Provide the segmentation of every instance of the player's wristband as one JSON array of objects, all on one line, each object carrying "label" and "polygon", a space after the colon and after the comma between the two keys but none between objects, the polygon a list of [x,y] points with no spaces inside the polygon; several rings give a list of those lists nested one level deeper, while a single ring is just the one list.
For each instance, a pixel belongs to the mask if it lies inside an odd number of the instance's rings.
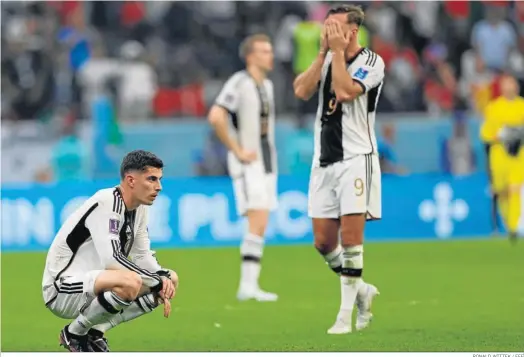
[{"label": "player's wristband", "polygon": [[156,272],[156,274],[162,277],[167,277],[165,278],[171,279],[171,274],[169,270],[160,270]]}]

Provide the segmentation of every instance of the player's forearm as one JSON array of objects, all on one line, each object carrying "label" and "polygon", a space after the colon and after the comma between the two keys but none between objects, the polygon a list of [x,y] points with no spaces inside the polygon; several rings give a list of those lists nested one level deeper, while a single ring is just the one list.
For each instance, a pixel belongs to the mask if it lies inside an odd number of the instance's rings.
[{"label": "player's forearm", "polygon": [[143,284],[151,288],[156,287],[161,283],[161,279],[159,275],[148,270],[140,267],[136,264],[132,262],[123,255],[120,251],[119,245],[113,243],[113,254],[110,256],[101,257],[103,260],[106,269],[111,270],[125,270],[132,271],[139,275],[142,278]]},{"label": "player's forearm", "polygon": [[296,97],[303,100],[308,100],[315,92],[321,79],[322,68],[325,58],[325,54],[320,53],[310,67],[304,72],[296,77],[293,84],[294,92]]},{"label": "player's forearm", "polygon": [[213,106],[209,114],[208,119],[210,123],[213,127],[217,136],[227,149],[233,152],[238,152],[240,148],[238,143],[229,133],[228,122],[227,124],[228,118],[225,109]]},{"label": "player's forearm", "polygon": [[350,101],[354,99],[363,92],[362,88],[359,84],[355,82],[348,72],[344,52],[333,52],[332,67],[332,81],[333,89],[336,95],[337,102],[345,102]]},{"label": "player's forearm", "polygon": [[131,256],[131,260],[140,267],[149,271],[153,271],[156,272],[162,269],[152,252],[148,253],[142,254],[136,254]]}]

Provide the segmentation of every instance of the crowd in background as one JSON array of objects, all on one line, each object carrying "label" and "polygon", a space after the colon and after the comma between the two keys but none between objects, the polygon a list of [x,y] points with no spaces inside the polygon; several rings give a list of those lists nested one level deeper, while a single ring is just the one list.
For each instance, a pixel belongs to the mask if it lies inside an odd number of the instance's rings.
[{"label": "crowd in background", "polygon": [[[203,118],[225,80],[243,65],[238,55],[238,46],[245,36],[259,32],[267,33],[273,40],[275,55],[275,69],[271,76],[275,84],[277,113],[293,114],[301,128],[316,108],[316,97],[307,103],[299,103],[293,96],[292,79],[312,62],[318,51],[320,31],[327,9],[334,3],[325,1],[219,1],[197,2],[175,1],[25,1],[2,3],[2,63],[2,119],[57,123],[58,131],[70,138],[71,124],[91,118],[92,100],[102,93],[111,98],[116,108],[115,116],[119,122],[184,118]],[[380,54],[386,63],[387,77],[377,111],[383,113],[425,112],[435,116],[465,110],[481,113],[487,102],[498,95],[498,81],[502,73],[510,73],[524,83],[524,1],[384,1],[356,2],[366,10],[366,20],[360,31],[360,43]]]},{"label": "crowd in background", "polygon": [[[267,32],[274,41],[276,60],[275,72],[272,76],[276,86],[278,112],[313,111],[315,106],[298,107],[290,86],[292,78],[307,66],[317,51],[319,30],[329,3],[317,1],[300,2],[226,1],[209,2],[85,1],[27,1],[2,3],[2,114],[4,118],[32,119],[45,117],[60,108],[73,108],[72,115],[76,118],[89,117],[89,102],[100,91],[110,92],[118,103],[120,120],[144,119],[150,117],[202,116],[225,79],[242,66],[238,53],[238,45],[246,35],[256,32]],[[430,111],[438,113],[458,108],[481,110],[487,98],[497,93],[496,76],[506,70],[524,81],[524,63],[521,52],[524,42],[524,4],[512,1],[489,2],[449,1],[436,2],[416,1],[391,2],[387,1],[362,2],[366,12],[366,21],[361,33],[361,43],[379,53],[386,62],[388,77],[378,109],[382,112]]]}]

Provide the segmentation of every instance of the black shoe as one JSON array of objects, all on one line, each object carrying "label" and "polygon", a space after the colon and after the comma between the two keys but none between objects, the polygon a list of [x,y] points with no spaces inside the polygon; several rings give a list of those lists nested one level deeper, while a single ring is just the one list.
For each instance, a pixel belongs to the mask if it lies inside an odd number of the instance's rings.
[{"label": "black shoe", "polygon": [[67,349],[68,351],[73,352],[94,352],[89,348],[88,343],[87,336],[81,336],[75,335],[69,332],[68,327],[70,325],[66,325],[60,333],[59,337],[60,345]]},{"label": "black shoe", "polygon": [[88,344],[90,348],[91,349],[95,352],[110,352],[110,351],[107,339],[104,336],[102,332],[94,329],[90,329],[88,332]]},{"label": "black shoe", "polygon": [[518,239],[517,233],[510,233],[509,235],[509,239],[512,244],[516,244],[517,243],[517,239]]}]

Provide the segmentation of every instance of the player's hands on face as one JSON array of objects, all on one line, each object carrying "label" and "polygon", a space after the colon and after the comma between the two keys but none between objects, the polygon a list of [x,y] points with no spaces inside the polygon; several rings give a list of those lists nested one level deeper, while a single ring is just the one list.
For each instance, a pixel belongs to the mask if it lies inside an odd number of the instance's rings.
[{"label": "player's hands on face", "polygon": [[320,51],[322,54],[326,54],[329,49],[328,41],[327,37],[327,33],[326,24],[324,24],[321,31],[320,42]]},{"label": "player's hands on face", "polygon": [[334,52],[339,51],[345,51],[349,43],[349,38],[343,31],[342,27],[340,23],[334,20],[327,20],[330,21],[326,23],[326,28],[329,48]]},{"label": "player's hands on face", "polygon": [[243,163],[250,163],[254,161],[257,157],[256,152],[242,149],[239,149],[235,154],[239,161],[240,161]]}]

